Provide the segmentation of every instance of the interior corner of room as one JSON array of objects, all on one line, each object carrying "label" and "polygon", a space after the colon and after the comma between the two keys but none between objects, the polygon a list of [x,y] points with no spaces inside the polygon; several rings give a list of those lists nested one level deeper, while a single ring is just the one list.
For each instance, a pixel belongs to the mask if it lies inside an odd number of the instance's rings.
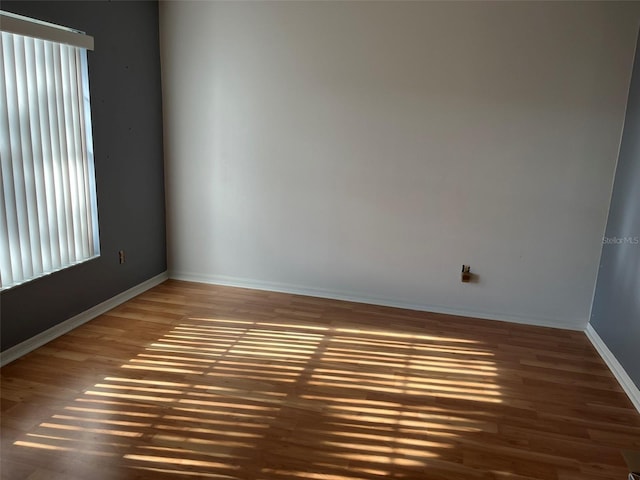
[{"label": "interior corner of room", "polygon": [[[1,292],[1,344],[3,365],[169,278],[173,279],[360,302],[458,316],[584,332],[640,413],[640,93],[639,2],[620,2],[26,2],[4,0],[1,9],[86,31],[95,38],[95,50],[88,55],[101,257]],[[461,281],[460,265],[470,265],[468,281]]]},{"label": "interior corner of room", "polygon": [[[102,256],[97,261],[2,292],[2,349],[13,347],[167,270],[175,278],[311,294],[478,317],[581,330],[589,324],[637,386],[640,374],[637,344],[640,333],[638,258],[638,199],[638,72],[630,89],[637,36],[637,5],[576,4],[572,5],[387,4],[291,5],[284,9],[266,4],[231,5],[218,2],[113,5],[82,3],[73,12],[39,3],[6,1],[3,9],[87,30],[98,40],[89,61]],[[464,262],[472,265],[478,282],[461,285],[457,271]],[[127,265],[117,263],[117,251],[127,250]],[[123,15],[118,29],[111,25]]]}]

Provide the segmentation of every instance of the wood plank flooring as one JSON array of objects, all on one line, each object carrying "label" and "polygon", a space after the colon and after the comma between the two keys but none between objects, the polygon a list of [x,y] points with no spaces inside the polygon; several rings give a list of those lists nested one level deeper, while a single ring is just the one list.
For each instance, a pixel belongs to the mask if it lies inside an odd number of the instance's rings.
[{"label": "wood plank flooring", "polygon": [[620,450],[640,450],[640,417],[583,333],[456,317],[299,296],[174,281],[170,280],[4,367],[1,372],[1,478],[9,480],[230,479],[292,480],[301,479],[345,480],[404,479],[614,480],[628,478]]}]

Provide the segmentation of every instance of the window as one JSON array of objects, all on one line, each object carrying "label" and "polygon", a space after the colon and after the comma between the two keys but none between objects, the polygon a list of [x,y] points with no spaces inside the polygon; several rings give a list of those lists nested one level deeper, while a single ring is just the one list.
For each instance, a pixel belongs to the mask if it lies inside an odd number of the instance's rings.
[{"label": "window", "polygon": [[87,67],[87,48],[93,49],[93,38],[76,31],[0,11],[0,57],[0,132],[0,286],[3,290],[27,281],[99,256],[99,244]]}]

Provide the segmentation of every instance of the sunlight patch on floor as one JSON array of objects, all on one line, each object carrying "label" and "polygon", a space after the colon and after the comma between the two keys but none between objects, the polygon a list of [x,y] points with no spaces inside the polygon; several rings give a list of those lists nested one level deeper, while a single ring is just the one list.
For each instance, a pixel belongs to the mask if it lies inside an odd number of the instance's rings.
[{"label": "sunlight patch on floor", "polygon": [[300,470],[266,466],[260,471],[286,479],[321,479],[359,480],[371,475],[389,475],[396,467],[424,473],[430,462],[453,448],[458,435],[495,431],[495,424],[477,417],[469,418],[432,404],[439,397],[467,402],[472,412],[475,404],[501,403],[500,388],[492,381],[498,373],[489,353],[479,341],[365,328],[336,328],[284,322],[276,318],[274,322],[191,317],[178,324],[101,381],[87,388],[84,393],[14,444],[19,447],[119,457],[127,468],[194,478],[251,476],[246,470],[258,455],[282,459],[304,457],[304,452],[313,450],[314,463]]}]

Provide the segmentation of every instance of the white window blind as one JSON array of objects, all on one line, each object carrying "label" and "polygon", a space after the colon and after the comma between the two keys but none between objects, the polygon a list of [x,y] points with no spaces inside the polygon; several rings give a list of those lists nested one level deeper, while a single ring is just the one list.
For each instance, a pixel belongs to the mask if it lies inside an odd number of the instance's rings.
[{"label": "white window blind", "polygon": [[0,50],[2,71],[0,75],[0,183],[2,190],[0,197],[0,288],[4,289],[90,259],[99,255],[99,244],[88,82],[86,49],[68,44],[2,31]]}]

